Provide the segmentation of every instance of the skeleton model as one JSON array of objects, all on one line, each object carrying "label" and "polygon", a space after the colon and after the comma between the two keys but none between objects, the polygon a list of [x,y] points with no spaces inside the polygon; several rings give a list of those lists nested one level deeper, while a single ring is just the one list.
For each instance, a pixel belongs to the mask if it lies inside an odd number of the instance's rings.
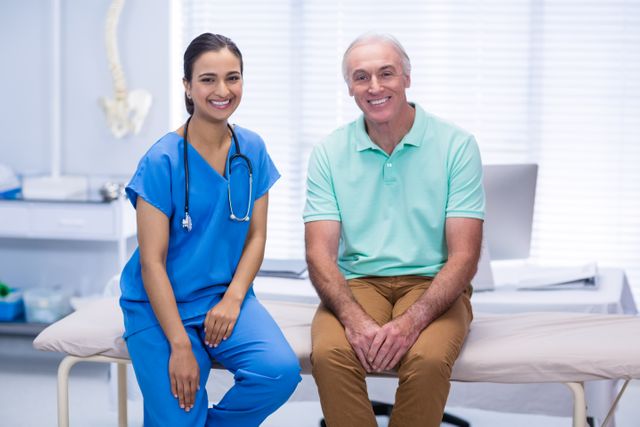
[{"label": "skeleton model", "polygon": [[113,80],[114,90],[114,99],[101,98],[100,103],[106,114],[109,127],[115,138],[121,138],[130,133],[137,134],[141,129],[152,102],[152,97],[150,93],[141,89],[127,91],[125,76],[119,57],[117,42],[117,27],[120,14],[124,4],[124,0],[114,0],[110,6],[107,17],[105,30],[106,46],[108,61]]}]

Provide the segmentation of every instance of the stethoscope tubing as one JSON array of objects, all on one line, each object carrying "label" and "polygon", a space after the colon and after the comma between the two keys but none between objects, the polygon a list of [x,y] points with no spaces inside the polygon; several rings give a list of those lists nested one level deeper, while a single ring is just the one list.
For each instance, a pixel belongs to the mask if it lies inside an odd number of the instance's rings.
[{"label": "stethoscope tubing", "polygon": [[[252,199],[252,184],[253,178],[251,161],[248,157],[241,153],[239,143],[233,127],[229,124],[226,125],[230,131],[235,148],[235,153],[231,155],[226,165],[227,175],[227,189],[230,212],[229,218],[233,221],[242,222],[248,222],[250,219],[250,215]],[[248,201],[247,210],[244,216],[237,216],[234,212],[231,197],[231,165],[235,159],[240,159],[246,163],[249,174],[249,180]],[[185,192],[184,215],[181,224],[186,231],[190,232],[192,228],[192,220],[189,211],[189,181],[188,140],[188,128],[191,118],[190,116],[185,123],[184,132],[183,158],[185,177]]]}]

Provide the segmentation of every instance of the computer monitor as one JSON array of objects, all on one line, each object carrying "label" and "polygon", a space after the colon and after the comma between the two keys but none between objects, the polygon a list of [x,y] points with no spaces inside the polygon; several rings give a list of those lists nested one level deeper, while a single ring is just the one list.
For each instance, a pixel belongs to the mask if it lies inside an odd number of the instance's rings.
[{"label": "computer monitor", "polygon": [[483,249],[476,276],[472,282],[475,290],[486,290],[493,289],[494,283],[490,264],[490,260],[520,259],[529,257],[538,166],[534,164],[497,164],[483,166],[485,197],[486,202],[485,211]]},{"label": "computer monitor", "polygon": [[492,260],[515,259],[529,258],[538,166],[534,164],[497,164],[483,166],[485,196],[486,200],[484,230],[490,255]]}]

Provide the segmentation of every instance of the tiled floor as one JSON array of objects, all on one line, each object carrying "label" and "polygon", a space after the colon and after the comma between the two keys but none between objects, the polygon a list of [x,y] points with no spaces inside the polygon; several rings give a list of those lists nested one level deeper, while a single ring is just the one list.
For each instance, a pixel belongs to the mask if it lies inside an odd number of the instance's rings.
[{"label": "tiled floor", "polygon": [[[30,340],[16,338],[0,337],[0,427],[56,427],[56,371],[60,356],[53,354],[39,353],[31,349]],[[112,393],[108,383],[108,367],[103,364],[81,363],[73,368],[70,385],[71,427],[109,427],[117,425],[117,416],[111,401]],[[571,427],[570,418],[510,414],[462,408],[448,408],[449,411],[468,420],[473,427]],[[262,424],[266,427],[317,427],[321,416],[318,402],[294,401],[287,404]],[[634,382],[621,401],[616,420],[617,427],[640,427],[640,382]],[[139,402],[132,402],[129,407],[129,426],[140,427],[142,423],[141,406]],[[379,426],[386,426],[386,420],[380,419]]]}]

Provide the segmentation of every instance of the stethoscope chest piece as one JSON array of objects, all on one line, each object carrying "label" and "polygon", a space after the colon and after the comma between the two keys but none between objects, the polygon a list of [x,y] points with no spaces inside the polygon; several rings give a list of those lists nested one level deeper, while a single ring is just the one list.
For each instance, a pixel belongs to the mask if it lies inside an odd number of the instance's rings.
[{"label": "stethoscope chest piece", "polygon": [[192,230],[192,221],[190,216],[188,212],[185,212],[185,215],[181,222],[182,228],[189,232]]}]

